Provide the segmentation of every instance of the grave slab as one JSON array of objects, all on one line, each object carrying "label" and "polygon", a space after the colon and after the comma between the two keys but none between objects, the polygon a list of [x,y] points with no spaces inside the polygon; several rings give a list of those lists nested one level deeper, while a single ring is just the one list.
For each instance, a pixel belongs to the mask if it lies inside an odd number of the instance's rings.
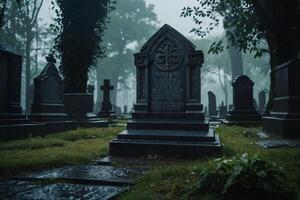
[{"label": "grave slab", "polygon": [[257,142],[258,145],[263,147],[266,148],[300,148],[300,140],[298,139],[294,140],[296,139],[270,139],[268,140],[264,140]]},{"label": "grave slab", "polygon": [[30,200],[34,199],[45,200],[57,200],[57,199],[61,200],[78,199],[95,200],[99,200],[99,199],[103,200],[110,199],[113,197],[126,190],[126,188],[122,187],[105,186],[83,185],[78,184],[56,183],[58,184],[42,185],[38,188],[34,188],[31,190],[23,192],[7,197],[7,199],[16,200]]}]

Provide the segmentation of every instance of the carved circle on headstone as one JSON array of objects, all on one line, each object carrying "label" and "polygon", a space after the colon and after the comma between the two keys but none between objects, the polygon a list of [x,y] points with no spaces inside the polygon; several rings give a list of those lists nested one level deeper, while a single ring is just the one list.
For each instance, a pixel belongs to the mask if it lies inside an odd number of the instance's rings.
[{"label": "carved circle on headstone", "polygon": [[154,62],[157,68],[162,71],[173,71],[177,69],[180,65],[182,62],[183,58],[181,54],[179,49],[170,41],[166,39],[166,40],[163,41],[155,51],[154,54]]}]

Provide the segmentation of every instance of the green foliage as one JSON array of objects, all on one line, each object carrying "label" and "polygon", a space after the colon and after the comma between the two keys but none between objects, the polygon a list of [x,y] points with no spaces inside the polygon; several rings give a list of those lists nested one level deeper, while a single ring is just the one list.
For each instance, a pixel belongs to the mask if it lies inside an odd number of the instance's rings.
[{"label": "green foliage", "polygon": [[59,139],[54,138],[47,140],[43,139],[45,138],[37,137],[33,137],[35,138],[30,138],[26,140],[22,140],[10,142],[5,143],[0,146],[0,150],[32,150],[48,148],[53,147],[57,147],[66,145],[66,142]]},{"label": "green foliage", "polygon": [[[88,72],[99,57],[103,57],[104,53],[104,48],[99,46],[99,45],[102,40],[103,32],[105,28],[107,14],[112,8],[109,0],[91,0],[87,1],[77,0],[56,0],[57,7],[59,8],[55,10],[57,15],[56,22],[52,27],[58,35],[56,36],[55,49],[58,50],[61,61],[60,68],[65,79],[65,92],[76,92],[74,93],[86,92],[86,88],[88,77]],[[56,3],[52,2],[54,9]]]},{"label": "green foliage", "polygon": [[268,162],[256,156],[250,156],[246,154],[238,155],[229,159],[227,158],[217,159],[209,163],[207,167],[200,173],[199,193],[208,193],[215,194],[220,199],[267,199],[269,198],[281,200],[288,199],[292,199],[292,191],[290,186],[287,182],[286,176],[283,174],[282,169],[272,162]]},{"label": "green foliage", "polygon": [[[262,56],[263,52],[267,52],[266,48],[262,47],[260,44],[265,37],[264,30],[263,32],[262,24],[256,14],[254,8],[253,4],[253,0],[224,0],[220,1],[202,0],[198,0],[198,6],[190,7],[184,7],[181,16],[184,17],[192,17],[194,22],[197,27],[190,31],[201,37],[206,37],[212,30],[221,25],[222,25],[226,31],[227,38],[229,39],[232,45],[237,47],[245,52],[250,50],[250,53],[255,52],[256,57]],[[225,48],[221,39],[220,41],[214,42],[211,46],[210,53],[219,53]],[[204,22],[204,18],[209,21],[207,25]]]}]

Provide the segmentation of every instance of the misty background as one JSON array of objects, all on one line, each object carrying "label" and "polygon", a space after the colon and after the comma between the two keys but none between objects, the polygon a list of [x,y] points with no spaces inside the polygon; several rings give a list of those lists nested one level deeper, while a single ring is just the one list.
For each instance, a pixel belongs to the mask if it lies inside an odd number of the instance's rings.
[{"label": "misty background", "polygon": [[[218,106],[223,101],[229,105],[232,103],[231,91],[232,73],[232,65],[233,61],[227,50],[218,55],[208,54],[209,47],[211,43],[223,37],[225,32],[222,26],[215,28],[206,38],[200,38],[190,31],[196,26],[192,19],[180,17],[182,10],[185,6],[192,6],[197,5],[197,0],[118,0],[115,9],[109,14],[110,18],[104,35],[104,39],[101,45],[106,46],[106,57],[99,60],[97,64],[90,73],[89,78],[89,84],[95,86],[95,107],[96,111],[100,110],[99,106],[102,99],[102,94],[99,88],[103,83],[103,79],[110,79],[115,88],[111,94],[112,104],[115,104],[123,109],[124,105],[128,105],[128,111],[132,108],[136,98],[135,67],[133,63],[133,53],[138,52],[141,45],[164,24],[170,25],[192,41],[197,47],[197,49],[203,50],[205,57],[205,61],[202,68],[202,103],[206,106],[208,102],[207,92],[211,91],[216,94]],[[12,11],[7,15],[6,24],[0,34],[1,42],[21,53],[24,57],[22,81],[22,108],[26,107],[25,98],[25,88],[32,84],[33,78],[38,75],[46,64],[44,57],[48,54],[54,43],[55,34],[50,28],[50,24],[52,24],[56,15],[50,0],[33,0],[32,3],[43,3],[38,13],[38,17],[26,34],[23,34],[24,30],[18,27],[18,22],[23,16],[17,11]],[[268,91],[269,85],[269,59],[267,54],[259,58],[255,58],[251,53],[240,52],[242,65],[244,73],[248,76],[255,82],[254,89],[254,97],[258,100],[258,93],[262,90]],[[208,25],[209,21],[204,20],[204,26]],[[29,69],[31,75],[26,74],[26,69]],[[12,2],[11,7],[15,9]]]}]

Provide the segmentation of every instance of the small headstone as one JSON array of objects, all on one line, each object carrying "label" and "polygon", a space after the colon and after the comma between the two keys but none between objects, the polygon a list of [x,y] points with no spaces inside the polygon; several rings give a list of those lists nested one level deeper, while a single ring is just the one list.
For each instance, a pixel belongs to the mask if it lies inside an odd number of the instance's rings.
[{"label": "small headstone", "polygon": [[225,106],[223,100],[221,104],[219,107],[219,118],[224,118],[226,116],[227,112],[227,106]]},{"label": "small headstone", "polygon": [[150,38],[143,46],[140,52],[134,55],[135,63],[137,71],[137,102],[134,106],[134,110],[132,114],[132,120],[127,121],[127,130],[118,134],[117,138],[110,142],[110,154],[114,155],[129,156],[145,156],[151,154],[162,154],[172,156],[196,156],[200,154],[206,154],[218,152],[221,146],[218,137],[205,119],[203,109],[201,102],[201,68],[203,61],[203,52],[195,49],[195,45],[174,29],[168,25],[164,25],[161,29]]},{"label": "small headstone", "polygon": [[34,86],[33,102],[31,106],[31,115],[28,117],[33,121],[63,121],[69,119],[64,109],[64,87],[62,78],[61,78],[57,69],[55,65],[56,61],[52,54],[51,54],[46,57],[47,63],[42,72],[38,76],[34,78]]},{"label": "small headstone", "polygon": [[116,105],[114,105],[114,111],[115,113],[118,117],[122,115],[122,112],[121,107],[120,107]]},{"label": "small headstone", "polygon": [[261,91],[259,94],[259,103],[258,110],[261,115],[263,115],[265,111],[266,101],[266,95],[265,91]]},{"label": "small headstone", "polygon": [[124,115],[128,114],[128,106],[126,105],[124,105],[123,114],[126,114]]},{"label": "small headstone", "polygon": [[244,75],[241,75],[236,78],[232,84],[233,88],[233,102],[234,106],[233,108],[226,117],[226,120],[224,120],[224,123],[231,125],[235,124],[238,125],[251,125],[260,124],[260,118],[255,108],[254,107],[253,94],[253,90],[254,82],[248,77]]},{"label": "small headstone", "polygon": [[101,110],[98,115],[101,117],[110,118],[116,118],[116,115],[114,111],[113,110],[112,104],[110,98],[110,91],[114,89],[114,86],[110,85],[110,81],[109,79],[105,79],[103,85],[102,84],[101,89],[103,92],[103,98]]},{"label": "small headstone", "polygon": [[215,121],[217,118],[218,113],[217,109],[216,98],[215,94],[213,92],[209,91],[208,94],[208,113],[210,114],[208,114],[211,121]]}]

